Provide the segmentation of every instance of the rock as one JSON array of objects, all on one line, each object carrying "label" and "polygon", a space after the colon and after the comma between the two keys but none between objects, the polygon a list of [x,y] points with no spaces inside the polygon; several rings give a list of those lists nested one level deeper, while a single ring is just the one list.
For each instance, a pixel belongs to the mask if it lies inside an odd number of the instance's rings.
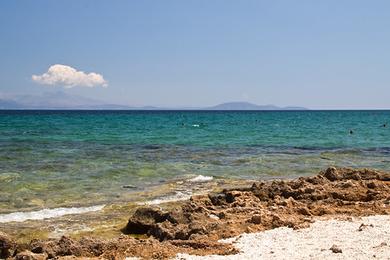
[{"label": "rock", "polygon": [[209,216],[211,219],[218,220],[220,219],[217,215],[213,214],[210,214]]},{"label": "rock", "polygon": [[68,255],[81,256],[83,251],[83,249],[79,242],[72,239],[68,237],[64,236],[62,236],[58,242],[58,246],[56,252],[57,255],[61,255],[65,256]]},{"label": "rock", "polygon": [[261,215],[255,214],[257,215],[253,215],[251,218],[249,222],[255,224],[261,224]]},{"label": "rock", "polygon": [[15,260],[46,260],[48,257],[49,256],[45,253],[40,254],[34,253],[30,251],[24,251],[22,252],[17,254],[15,258]]},{"label": "rock", "polygon": [[226,202],[229,203],[233,203],[235,200],[235,198],[240,196],[241,194],[241,192],[235,191],[228,191],[230,192],[225,192],[226,196]]},{"label": "rock", "polygon": [[339,174],[336,168],[334,167],[328,167],[330,168],[326,169],[325,173],[323,174],[327,179],[331,181],[335,181],[339,179]]},{"label": "rock", "polygon": [[[180,224],[188,221],[182,211],[182,210],[176,209],[169,212],[165,212],[159,209],[155,208],[146,207],[137,209],[133,216],[129,220],[125,228],[122,229],[122,232],[126,234],[145,234],[151,236],[153,236],[161,241],[166,240],[170,240],[175,238],[180,239],[188,239],[189,235],[187,231]],[[182,227],[182,230],[178,229]]]},{"label": "rock", "polygon": [[[165,221],[165,222],[154,224],[156,225],[152,226],[148,233],[148,235],[151,235],[157,238],[161,241],[165,240],[169,240],[174,239],[176,235],[176,231],[172,224],[168,221]],[[189,236],[184,236],[181,234],[177,236],[181,236],[185,239]]]},{"label": "rock", "polygon": [[190,224],[188,228],[189,228],[189,230],[188,232],[190,235],[195,234],[206,234],[208,233],[206,228],[203,223],[199,222],[194,222]]},{"label": "rock", "polygon": [[353,182],[352,184],[351,180],[346,180],[348,181],[345,181],[339,184],[341,185],[338,185],[342,188],[346,189],[349,188],[353,187]]},{"label": "rock", "polygon": [[123,185],[122,188],[129,189],[136,189],[137,187],[133,185]]},{"label": "rock", "polygon": [[372,247],[375,248],[386,247],[387,245],[387,243],[385,242],[383,242],[377,246]]},{"label": "rock", "polygon": [[126,234],[148,234],[152,228],[154,228],[157,223],[161,223],[168,219],[168,214],[161,211],[162,210],[146,207],[148,208],[141,208],[137,209],[133,216],[129,220],[126,226],[122,231]]},{"label": "rock", "polygon": [[368,188],[373,189],[374,189],[378,186],[374,183],[376,182],[370,181],[372,182],[369,182],[366,184]]},{"label": "rock", "polygon": [[342,253],[342,249],[341,249],[336,245],[335,244],[329,249],[334,253]]},{"label": "rock", "polygon": [[297,211],[298,213],[306,216],[310,216],[312,215],[307,207],[301,207],[297,209]]},{"label": "rock", "polygon": [[[49,259],[53,258],[58,259],[66,256],[73,257],[79,259],[83,256],[90,257],[100,256],[106,249],[107,242],[98,239],[85,237],[80,240],[75,240],[65,236],[63,236],[57,240],[52,239],[47,241],[34,240],[30,242],[29,248],[31,252],[28,257],[41,257],[42,255]],[[20,257],[25,257],[19,259],[36,259],[34,258],[27,258],[25,251]]]},{"label": "rock", "polygon": [[359,226],[358,231],[362,231],[366,228],[369,227],[373,227],[373,225],[372,224],[368,225],[363,223]]},{"label": "rock", "polygon": [[51,258],[55,257],[56,254],[55,249],[55,243],[52,241],[43,242],[39,240],[32,240],[29,247],[31,251],[32,252],[38,254],[45,253],[47,254],[49,258]]},{"label": "rock", "polygon": [[14,255],[17,246],[14,240],[11,239],[7,234],[0,231],[0,259],[4,259]]},{"label": "rock", "polygon": [[209,194],[209,198],[211,202],[214,206],[218,206],[222,205],[226,203],[226,194],[222,193],[219,193],[215,194]]},{"label": "rock", "polygon": [[[342,168],[329,168],[318,175],[310,177],[304,177],[294,180],[275,180],[256,182],[250,187],[231,188],[209,194],[193,195],[190,200],[170,205],[163,204],[159,206],[138,208],[134,213],[123,230],[125,234],[144,234],[150,237],[134,237],[125,235],[111,240],[99,240],[95,238],[83,238],[79,240],[75,240],[65,237],[43,241],[36,240],[27,245],[21,245],[17,247],[17,253],[27,249],[33,252],[20,254],[19,258],[36,256],[42,254],[55,259],[79,259],[79,257],[96,257],[100,259],[123,259],[127,256],[142,256],[147,259],[157,258],[162,259],[167,259],[174,256],[179,250],[195,254],[226,254],[233,249],[232,245],[220,244],[216,242],[220,239],[232,237],[247,232],[255,232],[285,226],[296,229],[307,227],[313,220],[313,216],[332,214],[354,216],[380,214],[390,214],[387,207],[390,202],[390,186],[383,180],[390,180],[390,173],[362,169]],[[14,257],[16,249],[9,251],[8,241],[3,237],[0,241],[2,246],[9,258]],[[334,245],[325,249],[337,253],[343,252],[338,246]],[[381,250],[387,250],[389,246],[381,243]],[[371,229],[365,225],[361,225],[360,230]]]},{"label": "rock", "polygon": [[224,212],[219,212],[218,215],[219,219],[222,219],[226,218],[226,213]]}]

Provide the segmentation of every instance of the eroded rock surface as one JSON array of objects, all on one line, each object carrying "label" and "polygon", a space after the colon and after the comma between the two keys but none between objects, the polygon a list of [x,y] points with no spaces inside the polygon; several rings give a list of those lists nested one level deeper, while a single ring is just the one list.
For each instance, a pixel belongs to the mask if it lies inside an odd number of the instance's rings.
[{"label": "eroded rock surface", "polygon": [[283,226],[297,228],[305,226],[311,222],[313,216],[336,215],[346,214],[351,215],[389,214],[390,186],[390,181],[388,173],[364,169],[360,170],[343,168],[337,169],[332,167],[313,177],[300,178],[293,180],[279,180],[253,183],[252,187],[241,189],[224,190],[220,193],[195,196],[182,206],[174,211],[165,212],[157,208],[139,209],[129,221],[124,232],[139,234],[139,229],[143,230],[143,234],[151,235],[161,240],[191,240],[200,238],[217,239],[230,237],[245,232],[258,231]]},{"label": "eroded rock surface", "polygon": [[4,259],[14,255],[16,250],[16,245],[15,241],[6,234],[0,231],[0,259]]},{"label": "eroded rock surface", "polygon": [[36,254],[45,254],[49,257],[69,256],[84,257],[100,257],[112,259],[119,259],[125,256],[141,256],[147,258],[166,258],[174,255],[178,252],[205,254],[229,254],[237,252],[231,245],[217,243],[218,239],[231,237],[246,232],[254,232],[284,226],[299,228],[307,226],[313,221],[314,217],[357,216],[390,213],[390,173],[366,169],[336,168],[332,167],[312,177],[303,177],[293,180],[262,181],[254,183],[251,187],[236,189],[226,189],[218,193],[207,194],[194,197],[171,210],[164,210],[158,207],[147,207],[140,208],[130,217],[127,226],[123,228],[123,234],[130,234],[145,235],[146,238],[139,239],[126,235],[116,239],[104,241],[90,238],[85,238],[77,241],[64,237],[58,240],[42,241],[32,241],[28,248],[32,252]]}]

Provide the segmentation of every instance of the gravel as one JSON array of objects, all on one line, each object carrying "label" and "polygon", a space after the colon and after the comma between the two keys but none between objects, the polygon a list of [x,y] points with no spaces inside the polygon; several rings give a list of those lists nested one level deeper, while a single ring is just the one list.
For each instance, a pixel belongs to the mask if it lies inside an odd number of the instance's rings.
[{"label": "gravel", "polygon": [[175,259],[286,259],[390,259],[390,216],[386,215],[373,216],[358,218],[354,218],[350,221],[334,220],[336,219],[316,221],[308,228],[297,230],[285,227],[275,229],[262,232],[247,234],[243,234],[237,237],[220,241],[226,243],[232,243],[236,248],[240,250],[240,254],[225,256],[212,255],[206,256],[197,256],[185,254],[178,254]]}]

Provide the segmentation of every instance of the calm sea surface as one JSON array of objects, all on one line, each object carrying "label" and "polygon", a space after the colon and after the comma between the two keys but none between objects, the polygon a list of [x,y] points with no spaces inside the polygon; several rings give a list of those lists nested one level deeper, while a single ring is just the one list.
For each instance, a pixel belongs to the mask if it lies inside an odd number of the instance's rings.
[{"label": "calm sea surface", "polygon": [[372,167],[390,171],[390,123],[390,111],[311,111],[265,112],[149,111],[0,111],[0,213],[34,210],[46,207],[61,207],[107,203],[123,200],[136,190],[144,190],[152,186],[179,179],[192,178],[199,175],[221,178],[262,179],[280,177],[293,177],[312,174],[330,165],[357,167]]}]

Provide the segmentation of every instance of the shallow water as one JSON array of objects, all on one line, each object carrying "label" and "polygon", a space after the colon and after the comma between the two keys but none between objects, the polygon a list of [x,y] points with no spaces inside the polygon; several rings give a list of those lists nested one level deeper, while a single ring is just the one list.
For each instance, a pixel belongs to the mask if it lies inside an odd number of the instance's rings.
[{"label": "shallow water", "polygon": [[131,200],[135,191],[146,191],[151,187],[181,179],[193,178],[199,175],[213,176],[215,181],[221,178],[254,179],[287,178],[312,174],[330,165],[358,167],[369,167],[390,170],[390,126],[386,125],[390,117],[390,111],[333,111],[239,112],[173,111],[0,111],[0,214],[63,207],[84,207]]}]

